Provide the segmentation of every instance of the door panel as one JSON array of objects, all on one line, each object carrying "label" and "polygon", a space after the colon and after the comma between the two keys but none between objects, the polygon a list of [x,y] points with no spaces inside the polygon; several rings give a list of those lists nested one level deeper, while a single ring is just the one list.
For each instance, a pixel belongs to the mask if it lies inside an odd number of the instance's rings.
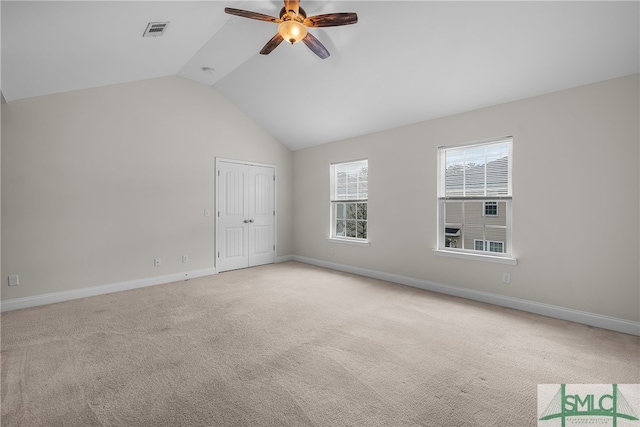
[{"label": "door panel", "polygon": [[225,172],[224,178],[225,186],[225,214],[228,216],[235,216],[244,217],[246,213],[244,200],[245,196],[245,172],[242,170],[230,170]]},{"label": "door panel", "polygon": [[249,225],[250,234],[249,237],[249,266],[253,266],[275,262],[274,241],[274,168],[270,167],[254,166],[249,169],[249,216],[252,221]]},{"label": "door panel", "polygon": [[253,213],[256,215],[263,215],[270,214],[272,209],[272,198],[270,193],[272,181],[273,181],[272,174],[271,176],[264,173],[255,173],[253,176],[254,183],[253,188]]},{"label": "door panel", "polygon": [[253,244],[252,249],[255,256],[261,255],[273,251],[272,246],[270,235],[271,229],[267,226],[252,226],[253,240]]},{"label": "door panel", "polygon": [[217,161],[217,254],[216,265],[218,272],[275,262],[275,167]]},{"label": "door panel", "polygon": [[246,177],[246,166],[232,163],[218,163],[218,180],[217,184],[218,192],[217,220],[218,222],[217,267],[229,270],[246,267],[248,263],[248,252],[246,244],[247,236],[247,228],[244,222],[248,214],[248,206],[245,201],[247,184]]},{"label": "door panel", "polygon": [[230,258],[246,257],[246,252],[244,249],[244,243],[245,237],[244,228],[239,227],[233,228],[229,227],[224,230],[225,234],[225,242],[224,253],[225,257]]}]

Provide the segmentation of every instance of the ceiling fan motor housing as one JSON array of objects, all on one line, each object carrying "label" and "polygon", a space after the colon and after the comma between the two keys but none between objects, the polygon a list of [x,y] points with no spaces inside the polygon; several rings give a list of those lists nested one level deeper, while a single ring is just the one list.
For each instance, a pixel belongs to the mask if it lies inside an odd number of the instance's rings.
[{"label": "ceiling fan motor housing", "polygon": [[302,23],[307,16],[306,13],[302,7],[299,7],[299,10],[297,14],[292,10],[287,11],[285,7],[283,7],[280,12],[280,18],[283,20],[290,20],[292,19]]}]

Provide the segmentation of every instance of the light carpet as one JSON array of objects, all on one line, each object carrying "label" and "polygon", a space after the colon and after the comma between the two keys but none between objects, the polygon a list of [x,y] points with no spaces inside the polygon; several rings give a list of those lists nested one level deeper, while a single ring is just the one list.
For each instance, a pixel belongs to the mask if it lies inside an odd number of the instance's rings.
[{"label": "light carpet", "polygon": [[197,279],[4,313],[1,318],[2,426],[506,426],[521,427],[537,425],[537,385],[548,383],[640,383],[640,338],[596,328],[448,296],[294,262],[290,262],[223,273]]}]

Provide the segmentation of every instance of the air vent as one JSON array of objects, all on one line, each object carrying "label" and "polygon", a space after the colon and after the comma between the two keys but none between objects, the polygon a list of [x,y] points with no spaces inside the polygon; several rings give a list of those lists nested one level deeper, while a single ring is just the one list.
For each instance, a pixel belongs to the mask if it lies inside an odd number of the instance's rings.
[{"label": "air vent", "polygon": [[147,27],[142,37],[155,37],[163,35],[169,23],[170,22],[150,22]]}]

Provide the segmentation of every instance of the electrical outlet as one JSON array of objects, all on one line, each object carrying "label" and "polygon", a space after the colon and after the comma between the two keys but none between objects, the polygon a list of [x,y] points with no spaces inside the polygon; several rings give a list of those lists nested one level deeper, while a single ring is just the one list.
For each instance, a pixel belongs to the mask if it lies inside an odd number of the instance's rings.
[{"label": "electrical outlet", "polygon": [[19,285],[19,276],[17,275],[11,275],[9,276],[8,277],[8,286],[15,286]]},{"label": "electrical outlet", "polygon": [[182,255],[182,263],[187,263],[188,261],[188,255]]},{"label": "electrical outlet", "polygon": [[503,283],[507,284],[510,283],[510,273],[503,273],[502,278]]},{"label": "electrical outlet", "polygon": [[161,259],[159,258],[154,258],[154,266],[157,267],[161,265]]},{"label": "electrical outlet", "polygon": [[330,249],[329,247],[329,252],[332,256],[334,254],[334,250],[332,246]]}]

